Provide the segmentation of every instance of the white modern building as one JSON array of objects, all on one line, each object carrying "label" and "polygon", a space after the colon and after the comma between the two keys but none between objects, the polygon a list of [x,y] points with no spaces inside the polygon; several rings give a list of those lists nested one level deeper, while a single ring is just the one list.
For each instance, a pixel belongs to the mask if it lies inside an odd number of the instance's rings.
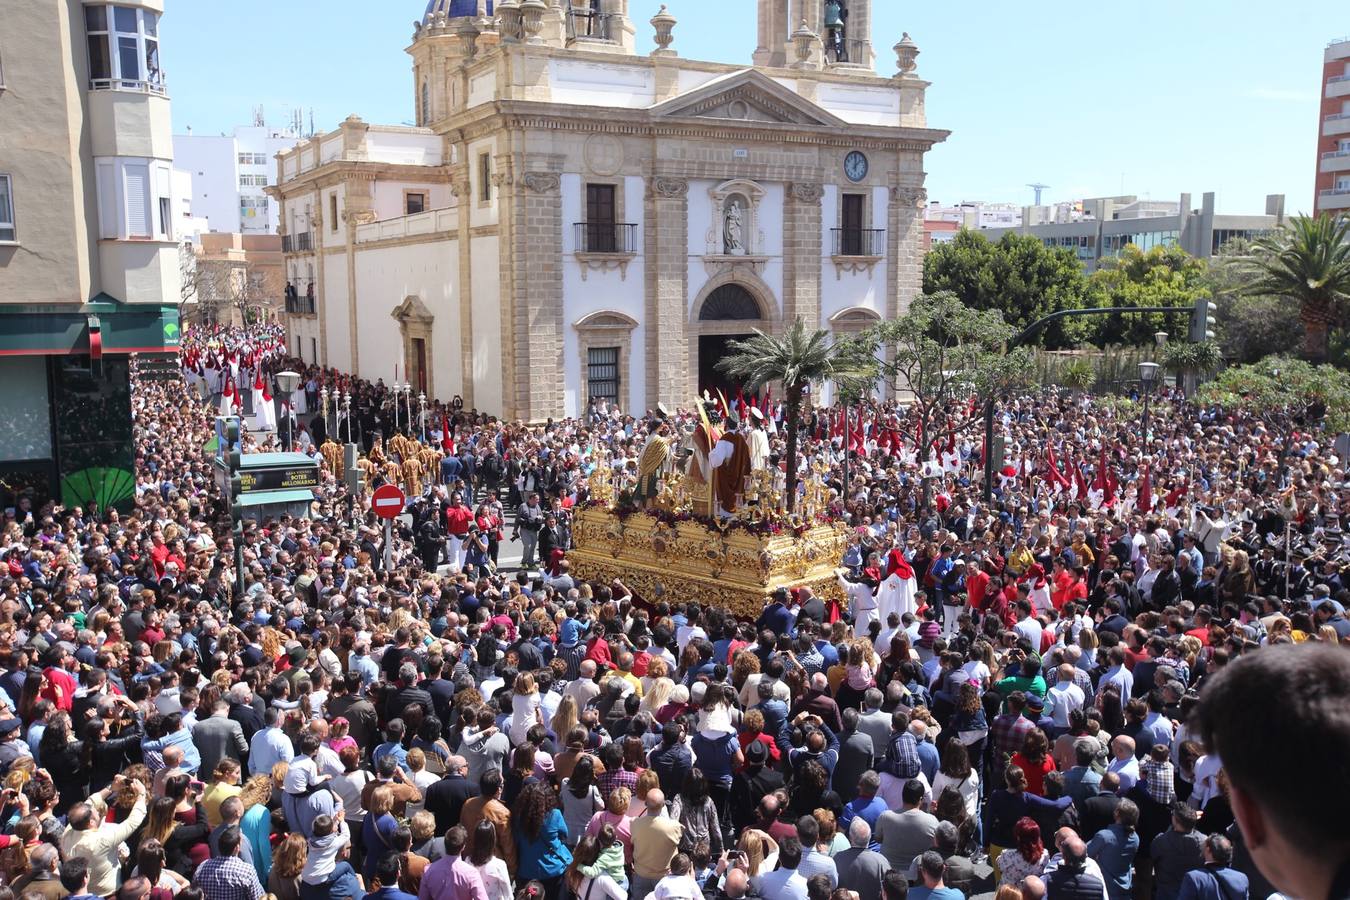
[{"label": "white modern building", "polygon": [[1194,256],[1205,258],[1215,255],[1225,243],[1236,238],[1253,239],[1284,223],[1284,195],[1267,195],[1264,214],[1238,215],[1216,213],[1214,192],[1205,192],[1198,207],[1193,207],[1191,194],[1181,194],[1178,201],[1141,200],[1133,195],[1086,199],[1066,204],[1023,208],[1018,227],[985,229],[981,232],[992,242],[1009,232],[1038,237],[1046,246],[1070,248],[1089,271],[1095,270],[1105,258],[1115,257],[1129,244],[1146,251],[1155,246],[1177,246]]},{"label": "white modern building", "polygon": [[237,127],[228,135],[206,135],[189,132],[173,135],[174,165],[191,179],[191,205],[193,215],[207,219],[211,233],[277,234],[280,220],[276,203],[267,196],[266,189],[275,180],[275,155],[291,148],[303,138],[295,128],[278,129],[255,125]]},{"label": "white modern building", "polygon": [[[289,316],[291,348],[304,358],[387,381],[396,375],[432,395],[507,418],[533,420],[583,413],[590,397],[605,397],[627,411],[690,404],[699,390],[727,385],[716,367],[730,341],[759,329],[778,333],[795,318],[842,335],[902,312],[921,288],[925,153],[948,134],[928,127],[915,43],[904,36],[882,75],[872,43],[871,0],[758,0],[758,42],[745,44],[746,64],[685,60],[676,53],[675,18],[663,9],[650,22],[657,50],[639,57],[627,0],[433,0],[423,7],[409,48],[416,127],[377,126],[354,116],[280,156],[272,196],[279,201],[288,280],[314,295],[314,314]],[[716,26],[716,5],[694,4],[681,28]]]}]

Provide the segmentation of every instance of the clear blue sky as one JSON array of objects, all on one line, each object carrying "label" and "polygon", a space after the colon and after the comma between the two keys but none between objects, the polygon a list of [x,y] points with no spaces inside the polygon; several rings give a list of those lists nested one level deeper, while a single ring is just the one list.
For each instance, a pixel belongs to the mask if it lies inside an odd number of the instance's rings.
[{"label": "clear blue sky", "polygon": [[[1290,213],[1311,209],[1322,51],[1330,39],[1350,34],[1350,8],[1341,0],[1294,0],[1282,4],[1249,0],[1189,0],[1165,5],[1029,2],[916,3],[874,0],[874,40],[882,74],[894,73],[893,44],[908,30],[921,49],[918,74],[929,80],[928,124],[954,132],[927,157],[929,197],[948,204],[967,199],[1031,203],[1030,181],[1048,184],[1047,201],[1127,192],[1164,200],[1214,190],[1220,212],[1262,212],[1266,193],[1285,193]],[[397,124],[413,118],[409,57],[404,53],[424,0],[190,0],[168,3],[160,34],[177,132],[190,125],[198,133],[217,133],[250,121],[254,106],[263,105],[271,122],[281,123],[289,108],[313,109],[316,128],[329,131],[351,112],[373,123]],[[748,63],[756,41],[755,0],[667,0],[677,19],[674,48],[684,57]],[[655,0],[630,0],[641,52],[650,51]]]}]

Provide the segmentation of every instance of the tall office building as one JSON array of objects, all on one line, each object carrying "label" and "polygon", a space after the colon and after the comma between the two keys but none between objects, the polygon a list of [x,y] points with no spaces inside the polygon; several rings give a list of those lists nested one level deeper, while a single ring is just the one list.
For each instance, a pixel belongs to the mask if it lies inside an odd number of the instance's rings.
[{"label": "tall office building", "polygon": [[278,234],[279,205],[272,202],[264,190],[274,181],[276,154],[289,150],[304,137],[293,123],[284,129],[269,128],[264,124],[236,127],[230,134],[208,135],[193,133],[190,127],[186,133],[173,136],[175,167],[191,179],[191,200],[194,215],[207,218],[209,232],[251,235]]},{"label": "tall office building", "polygon": [[67,506],[124,503],[134,492],[130,391],[130,354],[173,351],[179,345],[179,206],[174,206],[170,103],[159,59],[159,25],[164,0],[120,0],[116,5],[75,0],[6,0],[0,39],[0,385],[0,506],[16,506],[28,497],[36,508],[49,497],[59,497]]},{"label": "tall office building", "polygon": [[1321,94],[1321,108],[1317,148],[1316,187],[1314,201],[1314,213],[1329,212],[1343,214],[1350,209],[1350,36],[1330,43],[1325,50]]}]

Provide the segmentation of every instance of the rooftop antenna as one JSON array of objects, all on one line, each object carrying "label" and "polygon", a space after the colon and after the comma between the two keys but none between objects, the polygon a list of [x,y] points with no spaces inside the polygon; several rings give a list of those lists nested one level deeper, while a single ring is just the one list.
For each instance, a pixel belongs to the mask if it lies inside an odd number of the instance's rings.
[{"label": "rooftop antenna", "polygon": [[264,108],[261,104],[255,106],[253,112],[253,123],[255,127],[265,127],[265,121]]},{"label": "rooftop antenna", "polygon": [[309,135],[307,135],[311,137],[315,134],[314,119],[314,114],[312,106],[309,112]]},{"label": "rooftop antenna", "polygon": [[1034,205],[1038,206],[1042,205],[1042,195],[1043,191],[1049,188],[1049,185],[1038,183],[1031,183],[1026,185],[1034,190]]}]

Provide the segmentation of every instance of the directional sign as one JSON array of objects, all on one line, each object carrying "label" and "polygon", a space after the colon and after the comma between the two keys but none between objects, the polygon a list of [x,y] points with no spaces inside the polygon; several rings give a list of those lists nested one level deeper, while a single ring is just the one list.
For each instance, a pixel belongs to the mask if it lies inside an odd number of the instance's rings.
[{"label": "directional sign", "polygon": [[377,516],[387,519],[394,519],[402,513],[406,500],[404,493],[395,485],[387,484],[376,489],[372,495],[372,510]]}]

